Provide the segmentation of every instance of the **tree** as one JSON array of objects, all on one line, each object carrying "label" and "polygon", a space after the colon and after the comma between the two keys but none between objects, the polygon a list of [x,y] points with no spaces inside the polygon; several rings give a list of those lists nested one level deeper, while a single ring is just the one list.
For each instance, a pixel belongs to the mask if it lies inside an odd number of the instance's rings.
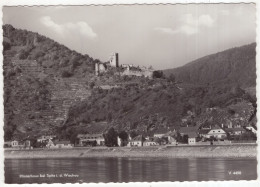
[{"label": "tree", "polygon": [[30,141],[31,146],[33,147],[37,147],[37,139],[34,137],[33,137],[29,139]]},{"label": "tree", "polygon": [[121,138],[123,141],[128,139],[128,135],[124,130],[122,131],[118,134],[119,138]]},{"label": "tree", "polygon": [[175,78],[174,74],[171,73],[169,77],[167,79],[168,82],[170,82],[174,83],[175,82]]},{"label": "tree", "polygon": [[11,49],[11,45],[10,42],[9,42],[4,39],[3,44],[4,51],[7,50]]},{"label": "tree", "polygon": [[65,70],[63,71],[62,72],[61,76],[65,78],[72,76],[72,73],[68,72],[70,71]]},{"label": "tree", "polygon": [[90,82],[89,85],[90,89],[93,89],[95,85],[95,83],[94,82]]},{"label": "tree", "polygon": [[152,78],[163,78],[164,75],[162,71],[154,71],[152,76],[154,77]]},{"label": "tree", "polygon": [[239,136],[239,140],[256,140],[257,139],[256,135],[252,132],[250,131],[248,131],[244,133]]},{"label": "tree", "polygon": [[130,133],[130,137],[133,138],[134,138],[138,135],[136,131],[131,131]]},{"label": "tree", "polygon": [[115,128],[111,127],[104,136],[105,141],[105,145],[109,147],[118,146],[117,141],[117,132],[113,129]]},{"label": "tree", "polygon": [[112,113],[110,111],[107,115],[107,121],[110,122],[112,121],[113,117],[112,118]]},{"label": "tree", "polygon": [[70,143],[74,144],[74,145],[79,143],[79,139],[77,137],[78,133],[77,132],[73,132],[70,137]]},{"label": "tree", "polygon": [[25,58],[26,60],[29,54],[29,52],[23,49],[22,49],[19,54],[18,57],[19,55],[19,59],[24,60]]},{"label": "tree", "polygon": [[121,145],[118,146],[125,146],[126,145],[128,140],[128,136],[127,132],[125,132],[124,130],[122,131],[118,134],[119,137],[122,141]]},{"label": "tree", "polygon": [[184,135],[182,139],[183,143],[188,143],[188,137],[189,139],[188,135]]}]

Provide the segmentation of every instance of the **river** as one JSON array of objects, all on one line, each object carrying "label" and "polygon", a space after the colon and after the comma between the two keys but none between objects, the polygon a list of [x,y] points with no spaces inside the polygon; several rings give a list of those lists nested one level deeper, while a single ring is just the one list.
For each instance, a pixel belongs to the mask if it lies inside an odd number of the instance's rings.
[{"label": "river", "polygon": [[97,182],[139,182],[176,181],[193,181],[226,180],[257,180],[257,162],[256,158],[73,158],[55,159],[5,159],[5,183],[11,184],[16,183],[20,184],[27,183],[56,183]]}]

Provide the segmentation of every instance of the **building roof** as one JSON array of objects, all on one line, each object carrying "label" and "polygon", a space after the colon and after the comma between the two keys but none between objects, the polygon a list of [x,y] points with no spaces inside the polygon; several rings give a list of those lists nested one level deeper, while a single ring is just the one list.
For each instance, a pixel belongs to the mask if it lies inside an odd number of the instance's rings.
[{"label": "building roof", "polygon": [[211,130],[219,129],[222,129],[220,126],[216,125],[214,126],[213,127],[212,125]]},{"label": "building roof", "polygon": [[173,132],[168,132],[162,136],[166,137],[169,136],[173,137],[177,136],[177,132],[175,131]]},{"label": "building roof", "polygon": [[227,128],[224,130],[228,132],[239,131],[245,131],[245,129],[241,127],[239,128]]},{"label": "building roof", "polygon": [[77,138],[86,138],[86,139],[91,137],[98,138],[104,138],[103,135],[104,134],[79,134],[78,133]]},{"label": "building roof", "polygon": [[137,136],[131,140],[130,141],[130,142],[139,141],[143,141],[143,139],[142,135],[138,135],[140,136]]},{"label": "building roof", "polygon": [[191,132],[189,133],[188,134],[188,138],[196,138],[197,137],[197,133],[195,132]]},{"label": "building roof", "polygon": [[191,126],[193,127],[181,127],[179,130],[179,132],[183,134],[187,134],[193,132],[197,132],[197,127],[195,126]]},{"label": "building roof", "polygon": [[170,129],[164,128],[158,128],[160,129],[156,129],[154,132],[154,134],[165,134],[170,131],[168,130]]},{"label": "building roof", "polygon": [[207,133],[211,130],[209,129],[201,129],[200,131],[199,129],[199,134],[209,134]]}]

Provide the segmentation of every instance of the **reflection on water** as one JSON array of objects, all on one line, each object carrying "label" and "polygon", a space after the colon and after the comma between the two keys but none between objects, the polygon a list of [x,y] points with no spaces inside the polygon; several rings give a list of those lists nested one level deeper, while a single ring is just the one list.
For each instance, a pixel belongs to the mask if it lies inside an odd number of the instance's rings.
[{"label": "reflection on water", "polygon": [[[197,181],[220,180],[256,180],[257,176],[257,163],[256,159],[244,158],[240,158],[236,159],[232,158],[154,158],[76,158],[76,159],[72,158],[68,159],[5,159],[5,183],[64,183],[68,182],[72,183],[79,182],[131,182],[174,181]],[[39,175],[39,176],[27,178],[22,177],[19,175]],[[73,174],[73,176],[67,176],[64,174]]]}]

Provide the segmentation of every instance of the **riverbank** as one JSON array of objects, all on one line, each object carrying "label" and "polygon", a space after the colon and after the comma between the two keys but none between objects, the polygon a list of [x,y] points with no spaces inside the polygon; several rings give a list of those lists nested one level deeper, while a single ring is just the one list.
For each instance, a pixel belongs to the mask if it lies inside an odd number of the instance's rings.
[{"label": "riverbank", "polygon": [[150,147],[115,147],[111,148],[105,147],[81,148],[61,149],[44,149],[22,150],[5,150],[4,153],[6,159],[15,159],[38,158],[63,158],[96,157],[160,157],[185,158],[185,157],[189,158],[193,157],[194,158],[229,157],[256,157],[257,153],[257,145],[253,144],[254,145],[234,145],[194,146],[172,146],[164,147],[160,146]]}]

